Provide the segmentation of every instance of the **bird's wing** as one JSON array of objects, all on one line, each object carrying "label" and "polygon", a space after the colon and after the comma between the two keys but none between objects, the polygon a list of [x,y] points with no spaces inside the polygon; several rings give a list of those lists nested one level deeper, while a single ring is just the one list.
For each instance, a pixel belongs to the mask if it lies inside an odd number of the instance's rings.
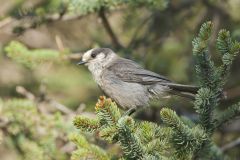
[{"label": "bird's wing", "polygon": [[146,70],[136,63],[130,60],[122,58],[119,58],[114,61],[115,62],[110,63],[112,64],[105,69],[109,72],[111,72],[114,74],[123,81],[125,82],[134,83],[138,83],[146,85],[158,83],[166,83],[171,82],[170,80],[165,77],[153,72]]}]

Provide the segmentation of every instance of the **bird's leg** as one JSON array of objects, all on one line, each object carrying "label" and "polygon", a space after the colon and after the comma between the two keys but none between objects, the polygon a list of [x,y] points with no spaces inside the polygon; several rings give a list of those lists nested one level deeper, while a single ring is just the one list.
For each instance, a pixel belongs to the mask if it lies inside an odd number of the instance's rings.
[{"label": "bird's leg", "polygon": [[136,107],[132,107],[134,108],[131,108],[125,112],[122,116],[129,116],[133,114],[135,111],[136,113]]}]

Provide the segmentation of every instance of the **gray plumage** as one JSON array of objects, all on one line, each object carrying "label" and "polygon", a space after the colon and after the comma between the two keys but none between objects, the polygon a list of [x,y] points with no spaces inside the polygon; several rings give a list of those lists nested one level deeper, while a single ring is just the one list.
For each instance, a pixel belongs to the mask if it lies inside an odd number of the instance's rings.
[{"label": "gray plumage", "polygon": [[194,95],[198,89],[197,87],[193,86],[177,84],[172,82],[165,77],[151,71],[145,69],[133,61],[120,57],[116,54],[110,49],[106,48],[99,48],[97,49],[92,49],[88,51],[84,54],[80,63],[84,63],[92,73],[93,77],[104,93],[118,103],[122,108],[127,109],[148,106],[150,101],[155,98],[159,98],[164,97],[170,95],[177,95],[189,98],[194,100]]}]

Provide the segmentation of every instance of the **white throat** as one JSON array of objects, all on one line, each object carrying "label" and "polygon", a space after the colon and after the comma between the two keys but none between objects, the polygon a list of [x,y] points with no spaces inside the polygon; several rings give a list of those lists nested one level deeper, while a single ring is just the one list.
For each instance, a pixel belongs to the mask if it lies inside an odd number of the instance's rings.
[{"label": "white throat", "polygon": [[102,86],[102,73],[106,67],[108,67],[111,63],[117,56],[115,54],[111,54],[109,55],[108,55],[107,59],[106,59],[103,61],[97,61],[91,62],[87,64],[89,70],[92,74],[94,79],[99,86]]}]

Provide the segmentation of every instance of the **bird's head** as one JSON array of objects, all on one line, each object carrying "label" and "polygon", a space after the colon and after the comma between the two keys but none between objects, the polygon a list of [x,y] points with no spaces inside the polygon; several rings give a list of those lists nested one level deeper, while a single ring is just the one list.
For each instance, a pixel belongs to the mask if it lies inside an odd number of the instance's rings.
[{"label": "bird's head", "polygon": [[84,53],[81,60],[78,64],[78,65],[82,65],[83,64],[87,66],[92,65],[98,64],[99,65],[103,65],[103,66],[110,62],[110,60],[115,54],[111,49],[107,48],[95,48],[90,50],[89,50]]}]

